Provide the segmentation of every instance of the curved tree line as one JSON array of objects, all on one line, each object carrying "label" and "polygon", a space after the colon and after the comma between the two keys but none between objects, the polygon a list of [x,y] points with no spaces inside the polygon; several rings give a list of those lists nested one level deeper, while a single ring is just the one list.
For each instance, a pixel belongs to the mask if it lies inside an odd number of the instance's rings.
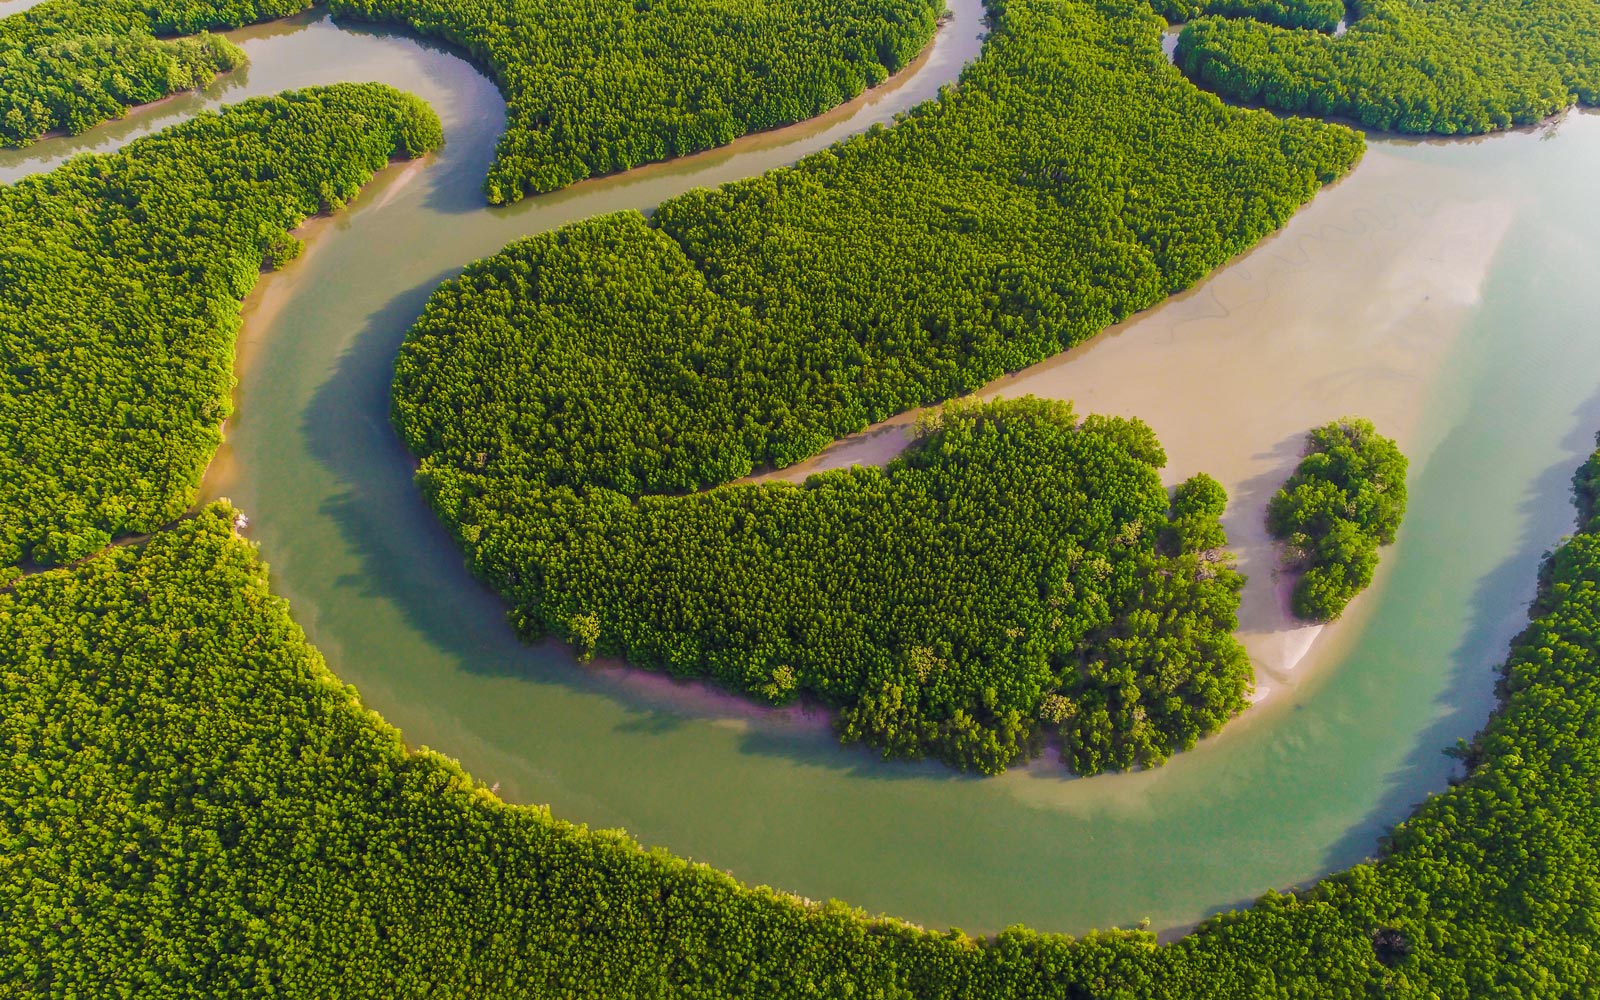
[{"label": "curved tree line", "polygon": [[341,85],[258,99],[200,116],[110,154],[79,156],[50,173],[0,188],[0,469],[0,569],[25,559],[49,565],[81,558],[123,535],[151,531],[179,516],[194,500],[202,472],[221,440],[220,425],[231,407],[233,349],[240,305],[262,269],[291,258],[299,245],[288,232],[309,216],[337,209],[394,156],[417,157],[443,142],[438,118],[420,100],[380,85]]},{"label": "curved tree line", "polygon": [[1055,739],[1064,760],[1080,773],[1157,764],[1215,730],[1246,704],[1252,670],[1232,633],[1242,579],[1230,566],[1219,520],[1227,499],[1215,481],[1199,476],[1170,500],[1156,473],[1166,459],[1147,426],[1094,416],[1080,422],[1068,405],[1031,399],[949,407],[924,423],[920,440],[885,470],[859,467],[812,476],[803,487],[784,483],[725,487],[693,496],[629,498],[612,490],[559,487],[510,493],[494,482],[439,469],[424,482],[435,504],[461,513],[454,529],[473,544],[473,570],[502,583],[524,636],[562,635],[587,657],[599,652],[683,676],[706,676],[731,689],[776,705],[809,694],[838,709],[841,737],[878,746],[886,756],[934,756],[958,767],[994,774]]},{"label": "curved tree line", "polygon": [[[1192,79],[1232,99],[1293,113],[1345,117],[1379,130],[1411,133],[1472,134],[1534,123],[1575,103],[1600,104],[1600,6],[1589,0],[1519,0],[1501,3],[1479,0],[1361,0],[1353,3],[1349,32],[1337,38],[1314,31],[1290,30],[1258,20],[1200,17],[1185,28],[1176,53],[1177,62]],[[1210,13],[1259,17],[1257,13],[1221,7]]]},{"label": "curved tree line", "polygon": [[[909,408],[959,395],[1074,344],[1194,281],[1274,228],[1361,154],[1360,139],[1344,128],[1228,108],[1186,82],[1159,50],[1159,20],[1139,5],[1036,0],[996,7],[993,36],[957,87],[899,122],[762,177],[666,202],[649,219],[627,212],[522,240],[442,286],[406,340],[396,367],[394,414],[429,499],[467,550],[472,567],[513,603],[512,620],[525,635],[557,634],[580,646],[778,702],[807,692],[838,708],[842,736],[990,772],[1034,751],[1040,734],[1059,734],[1066,758],[1083,773],[1158,763],[1242,707],[1248,669],[1231,639],[1237,576],[1194,553],[1222,547],[1214,522],[1226,498],[1192,493],[1189,532],[1206,543],[1156,552],[1168,505],[1149,468],[1137,489],[1084,487],[1127,461],[1098,435],[1066,437],[1037,408],[999,451],[955,452],[937,435],[896,467],[829,476],[808,485],[694,491],[808,457],[836,438]],[[1129,452],[1159,468],[1153,438]],[[1106,582],[1085,578],[1079,562],[1105,566]]]},{"label": "curved tree line", "polygon": [[484,189],[491,205],[510,202],[584,179],[721,146],[744,134],[806,120],[850,99],[907,64],[932,37],[942,0],[773,0],[755,5],[705,0],[481,0],[329,0],[337,17],[400,25],[459,48],[494,77],[508,103],[508,122]]},{"label": "curved tree line", "polygon": [[1582,530],[1546,561],[1532,624],[1515,641],[1502,672],[1500,708],[1464,753],[1466,778],[1423,804],[1386,839],[1382,856],[1294,894],[1268,893],[1250,909],[1216,916],[1168,947],[1144,933],[1102,932],[1078,940],[1014,927],[989,940],[943,933],[738,883],[723,873],[554,819],[543,808],[505,806],[453,763],[431,752],[408,753],[399,736],[331,675],[267,585],[265,569],[231,532],[232,510],[216,505],[137,548],[111,549],[79,566],[28,577],[0,596],[0,905],[0,986],[19,995],[570,997],[753,997],[1018,998],[1442,998],[1581,996],[1600,976],[1595,899],[1600,896],[1600,836],[1594,822],[1600,778],[1600,523],[1591,507],[1600,454],[1580,479]]},{"label": "curved tree line", "polygon": [[1289,29],[1309,29],[1331,33],[1347,15],[1344,0],[1151,0],[1152,7],[1170,22],[1185,23],[1207,15],[1237,18],[1247,18]]},{"label": "curved tree line", "polygon": [[210,29],[229,28],[285,16],[311,7],[309,0],[51,0],[22,13],[0,19],[0,146],[25,146],[52,131],[80,132],[122,114],[125,109],[208,83],[216,74],[235,69],[244,62],[244,52],[224,39],[208,37],[173,39],[157,36],[190,35]]}]

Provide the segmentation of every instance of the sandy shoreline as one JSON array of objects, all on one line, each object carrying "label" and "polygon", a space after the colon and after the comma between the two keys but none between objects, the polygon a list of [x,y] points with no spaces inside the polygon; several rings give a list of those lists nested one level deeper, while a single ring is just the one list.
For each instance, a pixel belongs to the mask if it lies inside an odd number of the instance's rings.
[{"label": "sandy shoreline", "polygon": [[236,335],[233,369],[234,386],[231,411],[223,425],[224,439],[201,477],[198,504],[226,496],[238,475],[237,459],[229,443],[228,431],[237,428],[241,420],[248,419],[249,409],[241,393],[242,373],[259,360],[275,321],[295,293],[303,276],[308,274],[322,244],[321,236],[341,223],[349,213],[360,208],[381,208],[413,181],[430,162],[433,154],[410,160],[394,160],[373,175],[350,205],[340,212],[323,213],[305,220],[290,233],[304,244],[302,253],[281,270],[263,272],[240,306],[241,325]]},{"label": "sandy shoreline", "polygon": [[[1138,417],[1154,427],[1170,458],[1162,478],[1171,486],[1202,470],[1221,480],[1231,496],[1224,524],[1247,582],[1238,631],[1258,674],[1254,706],[1296,687],[1346,646],[1381,595],[1387,562],[1341,620],[1326,626],[1301,623],[1289,611],[1290,580],[1278,573],[1278,556],[1264,526],[1266,502],[1299,461],[1305,433],[1314,426],[1347,415],[1366,417],[1399,442],[1417,471],[1433,445],[1419,427],[1434,383],[1472,309],[1515,212],[1509,200],[1452,200],[1447,192],[1417,189],[1415,204],[1396,204],[1392,190],[1413,168],[1375,145],[1350,175],[1319,195],[1278,232],[1187,290],[1056,357],[991,383],[974,395],[985,399],[1026,395],[1072,400],[1078,412]],[[811,473],[857,464],[885,464],[907,446],[918,412],[913,410],[840,441],[806,462],[747,479],[801,481]]]},{"label": "sandy shoreline", "polygon": [[[273,325],[317,252],[320,235],[343,217],[359,209],[384,207],[415,179],[430,157],[407,161],[393,161],[371,179],[343,212],[309,218],[291,234],[304,242],[303,253],[282,270],[263,274],[241,304],[241,326],[236,338],[233,372],[235,389],[232,410],[223,428],[237,427],[249,410],[240,394],[246,370],[256,362]],[[784,126],[748,133],[725,145],[683,157],[641,165],[623,173],[586,178],[551,194],[570,197],[590,186],[613,183],[622,178],[643,179],[657,172],[679,170],[698,161],[723,159],[784,142],[794,133],[812,131],[834,124],[907,85],[942,52],[954,19],[946,15],[938,20],[935,32],[917,57],[882,82],[818,116]],[[238,476],[237,459],[225,438],[203,475],[199,492],[201,502],[226,495]],[[222,34],[238,43],[271,28],[320,20],[327,12],[316,9],[276,21],[250,26]],[[178,94],[132,109],[128,113],[154,110],[184,95]]]},{"label": "sandy shoreline", "polygon": [[[1249,575],[1238,630],[1257,668],[1257,706],[1299,685],[1345,646],[1381,593],[1385,570],[1340,622],[1328,627],[1302,625],[1289,616],[1285,589],[1274,584],[1276,562],[1262,522],[1265,502],[1296,462],[1303,433],[1313,425],[1348,414],[1369,417],[1420,465],[1428,445],[1416,436],[1428,389],[1472,304],[1513,213],[1508,203],[1483,201],[1452,203],[1445,194],[1420,188],[1415,204],[1394,204],[1394,180],[1408,165],[1376,144],[1348,177],[1322,192],[1284,227],[1192,288],[1058,356],[984,387],[979,397],[1034,395],[1073,400],[1079,411],[1138,416],[1153,426],[1171,457],[1165,476],[1170,484],[1202,470],[1222,480],[1232,499],[1225,522],[1242,571]],[[426,167],[426,158],[379,172],[345,213],[311,219],[295,233],[307,244],[301,258],[282,271],[263,275],[242,305],[234,368],[235,396],[229,431],[251,418],[249,400],[239,393],[244,374],[258,362],[274,323],[317,257],[322,233],[354,212],[388,203]],[[895,76],[815,119],[742,137],[727,146],[578,183],[562,193],[737,156],[840,119],[906,84],[937,57],[949,22],[942,21],[929,46]],[[904,448],[914,411],[836,443],[808,462],[768,475],[796,481],[813,472],[859,463],[883,464]],[[668,699],[716,716],[822,718],[817,709],[768,709],[710,685],[679,682],[645,670],[618,671],[639,676],[619,684],[674,691]],[[240,476],[236,457],[226,439],[204,474],[200,497],[226,495]]]}]

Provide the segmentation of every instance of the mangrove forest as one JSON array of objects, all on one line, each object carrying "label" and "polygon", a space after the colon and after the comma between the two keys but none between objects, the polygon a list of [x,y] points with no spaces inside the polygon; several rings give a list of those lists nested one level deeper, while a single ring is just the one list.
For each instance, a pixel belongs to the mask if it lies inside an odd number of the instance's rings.
[{"label": "mangrove forest", "polygon": [[[1106,839],[1102,813],[1154,811],[1169,782],[1257,779],[1203,762],[1250,738],[1286,755],[1320,725],[1294,722],[1321,690],[1262,660],[1263,642],[1317,636],[1271,616],[1333,623],[1371,583],[1383,545],[1398,568],[1450,488],[1411,489],[1422,466],[1466,442],[1384,435],[1355,416],[1320,425],[1235,478],[1185,452],[1183,426],[1133,414],[1113,385],[1079,385],[1077,406],[999,381],[1044,362],[1072,367],[1106,330],[1158,307],[1269,241],[1322,192],[1412,156],[1355,129],[1467,135],[1531,124],[1600,95],[1600,3],[1355,0],[986,0],[982,52],[927,101],[806,157],[631,210],[562,214],[566,187],[814,118],[917,66],[950,14],[937,0],[327,0],[48,0],[0,20],[0,147],[35,147],[46,165],[0,188],[0,991],[6,997],[1182,1000],[1579,1000],[1600,977],[1600,449],[1570,478],[1577,527],[1542,554],[1536,525],[1516,541],[1517,562],[1483,571],[1427,726],[1403,733],[1366,806],[1294,831],[1307,877],[1208,901],[1193,926],[1089,931],[933,927],[740,879],[752,858],[699,860],[580,822],[613,805],[582,781],[571,816],[468,772],[452,753],[537,772],[500,746],[428,746],[375,690],[412,669],[402,646],[387,647],[378,684],[348,685],[341,615],[315,602],[245,508],[200,488],[235,414],[235,345],[261,283],[293,301],[298,273],[361,283],[305,246],[307,220],[380,213],[480,122],[471,210],[519,229],[451,259],[420,238],[399,242],[427,279],[383,274],[349,325],[370,327],[284,406],[302,434],[360,388],[363,358],[381,369],[360,415],[391,447],[389,489],[418,519],[376,529],[445,556],[427,566],[428,601],[473,592],[518,655],[511,670],[468,661],[504,693],[532,680],[629,709],[624,722],[556,736],[576,756],[641,729],[670,768],[669,797],[708,763],[666,739],[674,727],[751,733],[740,752],[784,758],[781,770],[708,772],[723,794],[794,796],[809,772],[828,770],[830,794],[870,775],[888,817],[857,838],[812,836],[806,864],[877,841],[933,859],[919,876],[943,881],[962,863],[994,879],[1023,812],[1043,812],[1060,841]],[[316,22],[454,60],[503,105],[456,109],[377,82],[296,83],[67,158],[51,143],[250,67],[252,39],[215,34],[312,11]],[[781,473],[865,432],[904,437],[894,455],[785,480]],[[1241,567],[1265,550],[1296,578],[1286,609],[1255,607]],[[988,815],[976,851],[952,832],[968,788],[1001,789],[1021,811]],[[329,517],[353,534],[359,470],[324,451],[317,473],[343,477]],[[941,812],[928,831],[895,813],[894,784],[929,786]],[[361,593],[406,570],[369,552],[336,586]],[[1515,258],[1482,227],[1403,247],[1410,264],[1455,239]],[[824,752],[801,754],[764,732],[817,717]],[[1472,714],[1470,650],[1498,650],[1517,631]],[[1181,414],[1260,403],[1223,398],[1194,370]],[[413,605],[405,624],[418,647],[461,641]],[[1395,806],[1424,757],[1441,764],[1433,787]],[[662,690],[704,698],[699,714],[652,710]],[[1534,596],[1525,621],[1502,585],[1519,572]],[[1426,325],[1405,311],[1393,337],[1413,349]],[[516,641],[558,640],[549,671]],[[1302,234],[1269,249],[1294,260],[1313,241]],[[1299,774],[1319,797],[1346,778]],[[1200,302],[1226,320],[1237,301],[1217,294]],[[1481,277],[1450,308],[1477,309]],[[1172,61],[1161,37],[1185,21]],[[1512,502],[1555,493],[1541,479]],[[764,814],[746,843],[776,835]]]}]

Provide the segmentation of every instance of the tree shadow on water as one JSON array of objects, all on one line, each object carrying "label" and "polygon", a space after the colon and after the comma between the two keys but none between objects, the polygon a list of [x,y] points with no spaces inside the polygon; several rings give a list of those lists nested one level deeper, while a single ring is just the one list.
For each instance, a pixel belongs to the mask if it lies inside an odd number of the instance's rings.
[{"label": "tree shadow on water", "polygon": [[461,671],[482,676],[511,678],[608,699],[625,711],[625,720],[612,728],[619,733],[666,734],[689,726],[734,722],[743,728],[738,743],[741,753],[785,758],[809,765],[876,778],[918,779],[962,777],[939,764],[886,762],[866,747],[842,747],[815,706],[803,711],[770,709],[704,682],[676,680],[665,675],[610,662],[583,666],[565,644],[551,640],[529,645],[520,640],[507,621],[507,602],[468,571],[463,554],[413,483],[414,462],[388,420],[393,361],[406,334],[435,288],[451,274],[444,272],[396,295],[373,313],[338,361],[332,375],[316,390],[300,421],[310,455],[337,478],[341,489],[322,504],[320,512],[335,525],[361,567],[335,578],[334,586],[389,604],[421,641]]},{"label": "tree shadow on water", "polygon": [[1576,408],[1573,428],[1562,440],[1563,457],[1528,484],[1517,507],[1522,530],[1513,552],[1477,582],[1471,602],[1468,626],[1452,652],[1446,687],[1437,700],[1438,717],[1415,735],[1411,752],[1387,778],[1387,789],[1373,809],[1327,849],[1323,865],[1331,872],[1379,855],[1379,845],[1397,823],[1411,815],[1428,797],[1446,790],[1446,781],[1462,772],[1443,756],[1460,739],[1472,739],[1498,707],[1493,690],[1513,638],[1524,628],[1541,560],[1575,525],[1571,482],[1575,470],[1594,448],[1594,432],[1600,428],[1600,394]]},{"label": "tree shadow on water", "polygon": [[315,393],[300,421],[310,455],[338,478],[342,489],[324,502],[320,512],[334,522],[361,563],[360,571],[339,576],[335,584],[388,602],[423,639],[470,671],[512,675],[524,673],[534,651],[518,641],[506,621],[506,602],[468,572],[463,555],[413,483],[414,462],[389,422],[389,397],[394,358],[405,335],[435,288],[454,273],[447,271],[402,292],[372,314],[339,361],[333,374]]},{"label": "tree shadow on water", "polygon": [[[496,83],[477,65],[468,51],[438,38],[424,37],[399,24],[372,23],[349,17],[334,17],[321,8],[281,22],[282,31],[268,31],[273,25],[256,30],[261,37],[292,34],[312,24],[327,24],[358,46],[371,45],[379,51],[399,49],[408,55],[400,65],[380,60],[373,67],[397,89],[431,95],[428,102],[440,116],[445,129],[446,145],[435,155],[434,171],[438,176],[430,186],[425,203],[428,210],[445,215],[470,214],[488,209],[482,186],[495,157],[495,149],[508,120],[507,105]],[[354,73],[359,79],[371,74]]]}]

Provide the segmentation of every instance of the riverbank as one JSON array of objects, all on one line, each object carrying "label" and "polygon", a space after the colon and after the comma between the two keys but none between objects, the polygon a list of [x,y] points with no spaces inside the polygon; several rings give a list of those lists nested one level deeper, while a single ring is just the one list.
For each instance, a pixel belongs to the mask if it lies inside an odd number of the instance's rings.
[{"label": "riverbank", "polygon": [[[416,493],[409,460],[385,420],[394,350],[439,278],[523,235],[610,210],[647,207],[690,186],[720,183],[803,156],[794,145],[719,161],[707,153],[690,174],[659,164],[637,185],[624,175],[492,213],[473,196],[499,124],[482,112],[497,96],[459,62],[388,39],[384,49],[411,62],[384,71],[410,77],[445,118],[449,143],[438,161],[379,213],[375,187],[353,205],[268,331],[273,346],[242,374],[239,415],[228,445],[245,459],[230,495],[247,511],[275,582],[336,673],[408,738],[454,755],[508,801],[549,803],[558,815],[629,830],[644,842],[710,861],[747,879],[939,925],[991,930],[1019,921],[1066,932],[1151,919],[1154,927],[1179,926],[1219,907],[1335,869],[1369,854],[1380,833],[1427,791],[1443,787],[1450,763],[1435,751],[1476,729],[1488,708],[1489,673],[1515,621],[1471,622],[1479,598],[1513,608],[1531,592],[1533,557],[1517,559],[1525,532],[1542,547],[1570,522],[1564,489],[1529,507],[1522,494],[1547,463],[1569,476],[1599,415],[1570,450],[1557,413],[1529,409],[1527,391],[1486,414],[1468,402],[1483,395],[1470,377],[1430,399],[1421,439],[1513,431],[1520,443],[1485,472],[1477,451],[1445,448],[1442,461],[1416,456],[1411,524],[1379,569],[1383,594],[1352,609],[1347,650],[1319,644],[1329,668],[1301,671],[1302,684],[1155,771],[1064,781],[1058,764],[982,780],[952,776],[939,765],[881,764],[872,753],[840,747],[823,720],[754,715],[635,670],[579,669],[559,645],[522,646],[504,624],[504,604],[466,575],[457,548]],[[1356,296],[1341,270],[1373,256],[1364,239],[1389,233],[1398,217],[1422,226],[1443,201],[1472,204],[1500,192],[1565,192],[1560,164],[1583,161],[1592,129],[1577,129],[1571,147],[1526,136],[1447,146],[1379,144],[1394,169],[1361,200],[1354,182],[1328,189],[1310,207],[1327,225],[1306,231],[1328,246],[1314,267],[1340,311]],[[1581,281],[1513,300],[1554,352],[1583,351],[1573,323],[1557,319]],[[1448,368],[1473,365],[1506,342],[1497,331],[1470,326]],[[1520,260],[1539,273],[1570,272],[1523,242]],[[1297,219],[1269,247],[1289,246],[1306,225]],[[800,146],[826,145],[837,132],[804,139]],[[1473,488],[1429,486],[1466,476]],[[1561,385],[1540,402],[1569,399]]]},{"label": "riverbank", "polygon": [[[156,101],[130,107],[120,116],[77,135],[56,132],[22,148],[0,148],[0,184],[48,171],[73,154],[108,151],[224,103],[299,87],[364,80],[357,66],[335,56],[346,44],[339,39],[386,39],[415,46],[470,65],[465,56],[443,44],[414,37],[401,29],[337,24],[321,6],[278,19],[215,34],[250,51],[265,50],[234,71],[219,74],[203,88],[171,94]],[[975,54],[983,36],[981,2],[969,0],[938,20],[934,35],[915,58],[887,79],[816,117],[785,126],[747,133],[730,143],[689,156],[644,164],[624,173],[590,178],[542,197],[559,197],[584,184],[625,181],[643,182],[692,161],[703,167],[764,149],[780,148],[796,139],[843,124],[910,88],[916,98],[895,108],[902,111],[934,95],[938,87],[919,86],[919,81],[932,74],[949,83]],[[45,0],[13,0],[15,10],[0,2],[0,17],[18,13]],[[298,59],[279,44],[291,38],[306,49]],[[252,74],[252,63],[263,56],[271,62]],[[404,89],[406,79],[384,80]],[[488,81],[474,66],[473,72]]]},{"label": "riverbank", "polygon": [[[1575,117],[1549,143],[1524,134],[1449,145],[1376,143],[1353,183],[1383,154],[1395,168],[1362,205],[1351,182],[1322,193],[1307,212],[1327,212],[1326,248],[1313,273],[1336,291],[1313,300],[1340,313],[1364,307],[1366,288],[1347,279],[1370,254],[1365,240],[1453,201],[1470,206],[1508,193],[1518,199],[1510,232],[1423,406],[1408,526],[1380,566],[1379,592],[1353,609],[1343,650],[1318,643],[1327,668],[1302,666],[1301,685],[1156,771],[1063,782],[1058,769],[982,780],[953,777],[937,765],[880,765],[872,754],[840,748],[825,727],[730,716],[627,687],[615,671],[578,669],[562,648],[521,646],[504,623],[504,607],[462,571],[460,553],[420,499],[385,415],[394,349],[439,278],[520,236],[604,211],[648,207],[688,186],[720,183],[789,161],[838,137],[838,130],[719,161],[713,151],[688,173],[661,164],[638,185],[626,174],[500,212],[484,211],[478,189],[499,129],[494,86],[458,60],[404,39],[357,36],[320,24],[255,45],[248,89],[307,85],[322,75],[393,81],[419,93],[445,116],[449,145],[402,189],[380,176],[279,280],[298,282],[274,315],[253,317],[266,346],[244,365],[228,445],[240,459],[231,495],[248,513],[274,582],[337,675],[408,738],[451,754],[509,801],[549,803],[557,815],[599,826],[624,826],[643,842],[709,861],[744,878],[941,926],[990,931],[1014,923],[1072,932],[1118,924],[1168,927],[1359,860],[1424,795],[1443,788],[1454,764],[1437,751],[1481,726],[1492,697],[1492,673],[1532,591],[1537,555],[1571,527],[1566,485],[1600,424],[1592,377],[1600,358],[1594,338],[1597,209],[1586,193],[1600,154],[1600,119]],[[898,98],[837,127],[853,130],[892,116]]]},{"label": "riverbank", "polygon": [[[1171,486],[1201,471],[1218,478],[1231,496],[1224,527],[1248,582],[1242,597],[1239,632],[1257,670],[1256,704],[1297,688],[1316,667],[1333,662],[1382,595],[1384,572],[1341,620],[1328,626],[1305,624],[1292,615],[1275,545],[1265,530],[1265,503],[1295,468],[1307,429],[1348,414],[1370,418],[1421,465],[1431,445],[1419,426],[1444,363],[1481,296],[1487,275],[1514,216],[1511,200],[1439,200],[1405,182],[1405,163],[1376,146],[1352,174],[1324,192],[1280,231],[1191,289],[1044,363],[989,383],[975,395],[984,399],[1030,395],[1072,401],[1080,415],[1103,413],[1142,419],[1154,428],[1170,459],[1162,478]],[[907,446],[920,411],[911,411],[837,443],[808,462],[752,478],[800,481],[814,472],[857,464],[885,464]]]}]

